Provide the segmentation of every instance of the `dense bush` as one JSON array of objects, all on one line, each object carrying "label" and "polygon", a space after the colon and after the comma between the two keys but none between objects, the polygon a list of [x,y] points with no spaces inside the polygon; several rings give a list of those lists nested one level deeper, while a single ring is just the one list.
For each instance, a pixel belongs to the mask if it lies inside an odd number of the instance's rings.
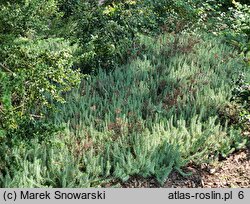
[{"label": "dense bush", "polygon": [[29,1],[24,1],[1,3],[0,14],[0,82],[0,127],[1,131],[10,129],[17,128],[23,117],[31,117],[36,116],[40,117],[42,107],[51,105],[50,100],[63,101],[61,94],[69,90],[81,80],[78,71],[73,71],[71,68],[75,59],[74,54],[77,47],[64,39],[55,37],[51,34],[54,22],[59,18],[60,14],[57,10],[56,1],[52,0],[48,1]]},{"label": "dense bush", "polygon": [[30,38],[43,35],[46,36],[52,31],[53,27],[57,22],[61,15],[58,11],[57,4],[56,0],[48,0],[50,1],[42,0],[21,0],[17,1],[1,1],[0,6],[1,4],[0,21],[0,40],[6,39],[8,37],[5,35],[15,36],[20,35],[23,37],[28,37]]},{"label": "dense bush", "polygon": [[186,2],[182,1],[163,0],[153,1],[133,1],[129,0],[123,1],[103,1],[102,4],[98,4],[98,1],[68,1],[62,0],[60,4],[61,11],[65,13],[64,17],[69,21],[76,23],[75,28],[76,32],[74,33],[76,39],[80,41],[81,51],[80,50],[81,59],[79,63],[83,72],[97,71],[101,67],[107,69],[113,69],[115,65],[126,61],[127,57],[127,50],[135,44],[136,38],[140,33],[153,34],[160,33],[162,30],[170,32],[176,30],[176,24],[179,24],[181,28],[190,24],[196,19],[196,11],[191,1]]},{"label": "dense bush", "polygon": [[[205,30],[209,31],[216,35],[223,35],[228,42],[238,47],[240,51],[248,52],[246,51],[249,50],[250,28],[250,23],[249,19],[250,13],[250,6],[248,5],[233,1],[228,5],[226,11],[223,10],[223,4],[218,4],[217,1],[211,0],[207,0],[207,1],[197,4],[201,7],[197,10],[199,10],[200,22],[201,22],[200,27],[205,28]],[[223,0],[222,2],[226,3]]]},{"label": "dense bush", "polygon": [[243,75],[245,74],[241,74],[237,80],[235,81],[235,85],[233,89],[233,94],[231,100],[232,101],[237,104],[238,104],[237,109],[239,113],[239,118],[238,123],[244,131],[248,131],[250,128],[250,84],[249,82],[250,80],[247,81],[245,76]]}]

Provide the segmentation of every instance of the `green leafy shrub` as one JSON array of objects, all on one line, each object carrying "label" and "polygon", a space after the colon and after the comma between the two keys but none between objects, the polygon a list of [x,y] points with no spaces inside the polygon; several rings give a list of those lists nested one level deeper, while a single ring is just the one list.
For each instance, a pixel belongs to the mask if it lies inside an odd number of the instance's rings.
[{"label": "green leafy shrub", "polygon": [[119,58],[129,45],[131,41],[131,33],[122,25],[113,20],[107,15],[103,14],[103,8],[95,7],[89,4],[81,5],[79,14],[78,31],[79,31],[77,35],[80,40],[82,51],[81,58],[81,62],[82,70],[89,72],[90,71],[95,71],[101,67],[108,69],[112,69]]},{"label": "green leafy shrub", "polygon": [[27,0],[11,1],[1,1],[0,6],[1,4],[0,13],[0,41],[5,38],[9,35],[15,36],[20,35],[23,37],[28,37],[30,38],[35,37],[38,35],[42,35],[46,36],[49,34],[53,27],[59,19],[61,15],[58,11],[57,4],[57,0]]},{"label": "green leafy shrub", "polygon": [[246,5],[243,5],[239,3],[234,3],[235,7],[230,9],[229,15],[226,22],[229,28],[222,32],[225,36],[228,42],[235,46],[241,51],[243,55],[249,55],[248,53],[250,50],[250,22],[249,18],[250,14],[250,6]]},{"label": "green leafy shrub", "polygon": [[[216,35],[220,35],[224,36],[226,41],[231,44],[237,47],[242,52],[242,55],[248,55],[249,49],[250,35],[249,37],[250,31],[250,23],[249,19],[250,13],[250,6],[246,4],[242,4],[237,1],[230,1],[230,3],[225,3],[228,1],[222,1],[218,2],[213,0],[209,1],[201,2],[197,5],[200,5],[200,8],[198,9],[200,17],[200,22],[202,27]],[[227,5],[226,10],[223,10],[223,3]]]},{"label": "green leafy shrub", "polygon": [[[79,73],[71,69],[74,60],[73,55],[75,47],[70,46],[69,43],[62,39],[29,40],[25,38],[15,39],[11,44],[6,44],[1,46],[1,55],[3,62],[1,72],[2,78],[9,83],[5,83],[1,88],[1,102],[3,115],[11,116],[13,113],[21,116],[30,113],[39,115],[40,111],[43,106],[50,107],[50,100],[63,101],[61,94],[70,90],[74,86],[80,82]],[[8,122],[4,117],[1,122],[3,124]]]},{"label": "green leafy shrub", "polygon": [[[83,72],[97,71],[100,67],[106,69],[113,69],[117,63],[118,64],[126,62],[128,49],[133,47],[136,43],[137,37],[139,33],[150,34],[155,34],[165,30],[171,31],[176,30],[176,26],[177,22],[181,22],[182,26],[190,24],[196,20],[196,10],[191,2],[159,0],[157,1],[133,1],[129,0],[125,1],[104,1],[102,5],[95,1],[74,2],[62,1],[62,9],[68,19],[74,19],[73,21],[77,23],[76,28],[76,39],[80,41],[81,51],[80,50],[81,58],[79,65],[81,66]],[[71,11],[66,10],[68,4]]]},{"label": "green leafy shrub", "polygon": [[238,79],[235,83],[235,87],[234,87],[231,100],[239,104],[239,108],[240,114],[239,113],[240,118],[239,123],[242,127],[244,129],[250,128],[250,83],[246,81],[244,74],[241,74]]},{"label": "green leafy shrub", "polygon": [[46,107],[50,107],[52,100],[63,102],[62,93],[69,91],[71,88],[80,82],[80,75],[77,70],[73,71],[71,68],[75,60],[75,53],[77,46],[62,38],[58,38],[54,36],[49,37],[54,28],[53,24],[60,16],[57,7],[57,2],[53,0],[47,1],[28,1],[1,2],[0,15],[0,76],[1,80],[0,85],[0,128],[2,133],[9,129],[17,129],[23,118],[39,118],[42,113],[42,108]]}]

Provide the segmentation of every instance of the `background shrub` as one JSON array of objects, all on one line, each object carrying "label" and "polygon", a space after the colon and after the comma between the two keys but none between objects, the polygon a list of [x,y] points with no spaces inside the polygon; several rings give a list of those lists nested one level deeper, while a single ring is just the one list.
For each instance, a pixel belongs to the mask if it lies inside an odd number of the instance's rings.
[{"label": "background shrub", "polygon": [[41,116],[42,107],[51,107],[51,100],[59,101],[63,101],[61,94],[67,91],[80,82],[80,75],[78,71],[73,71],[71,68],[75,60],[75,53],[77,46],[62,38],[58,38],[51,35],[53,27],[54,21],[58,20],[60,14],[57,10],[57,2],[53,0],[47,1],[22,1],[1,3],[0,14],[0,74],[1,80],[0,85],[0,125],[1,131],[19,127],[19,123],[23,117]]},{"label": "background shrub", "polygon": [[81,71],[87,73],[96,71],[101,67],[108,70],[112,70],[116,64],[124,63],[128,56],[126,55],[128,49],[133,47],[136,42],[137,36],[142,33],[147,34],[154,35],[163,31],[169,31],[178,30],[175,25],[178,21],[183,30],[184,25],[188,25],[197,20],[194,5],[191,0],[187,2],[181,1],[164,0],[150,1],[133,1],[129,0],[123,1],[105,1],[101,4],[98,4],[98,1],[74,1],[70,2],[65,0],[60,2],[61,11],[64,12],[64,17],[70,22],[74,21],[76,31],[73,35],[75,40],[79,42],[81,49],[79,53],[81,57],[78,65],[81,66]]}]

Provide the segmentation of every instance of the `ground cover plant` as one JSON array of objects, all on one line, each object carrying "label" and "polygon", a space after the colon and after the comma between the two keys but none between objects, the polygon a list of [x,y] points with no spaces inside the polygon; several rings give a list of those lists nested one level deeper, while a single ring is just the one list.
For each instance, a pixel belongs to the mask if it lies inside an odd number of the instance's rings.
[{"label": "ground cover plant", "polygon": [[[61,0],[39,1],[22,0],[1,3],[0,24],[0,187],[98,187],[126,181],[133,176],[152,177],[162,186],[172,171],[176,171],[185,176],[191,173],[182,169],[189,163],[198,164],[220,160],[235,151],[246,147],[249,142],[249,46],[248,5],[232,1],[220,1],[226,10],[212,1],[170,1],[165,0],[151,1],[73,1]],[[225,19],[219,19],[222,13]]]}]

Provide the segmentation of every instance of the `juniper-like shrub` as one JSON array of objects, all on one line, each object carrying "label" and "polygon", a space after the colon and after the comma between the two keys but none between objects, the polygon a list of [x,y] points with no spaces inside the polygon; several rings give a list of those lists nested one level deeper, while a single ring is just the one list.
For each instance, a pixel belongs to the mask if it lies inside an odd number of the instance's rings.
[{"label": "juniper-like shrub", "polygon": [[5,158],[5,164],[8,168],[0,178],[0,185],[7,187],[98,187],[115,182],[119,183],[127,180],[132,176],[155,177],[162,185],[172,171],[177,171],[184,175],[189,172],[182,172],[181,167],[189,162],[200,163],[215,161],[246,145],[246,138],[242,137],[239,129],[229,126],[227,122],[222,123],[217,115],[219,108],[230,100],[231,81],[237,78],[238,72],[246,72],[245,67],[237,57],[237,51],[213,36],[200,34],[166,34],[155,38],[140,35],[140,44],[137,48],[142,54],[134,53],[135,59],[125,65],[118,67],[111,73],[100,69],[96,75],[84,80],[79,88],[66,95],[66,103],[59,105],[60,111],[55,113],[47,112],[48,117],[55,124],[65,125],[65,130],[53,136],[47,141],[39,141],[39,138],[33,138],[28,147],[23,144],[16,146],[11,154],[14,159]]}]

